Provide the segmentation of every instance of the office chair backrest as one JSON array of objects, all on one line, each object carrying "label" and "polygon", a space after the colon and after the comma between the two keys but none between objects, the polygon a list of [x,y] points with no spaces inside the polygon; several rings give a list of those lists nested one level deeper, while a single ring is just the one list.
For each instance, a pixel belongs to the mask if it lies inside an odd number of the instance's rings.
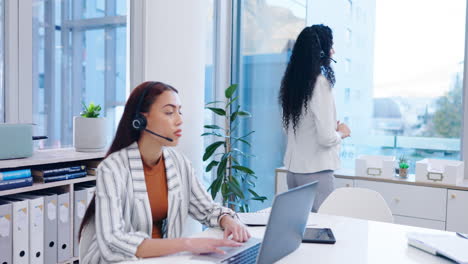
[{"label": "office chair backrest", "polygon": [[361,219],[385,222],[393,223],[393,216],[387,204],[382,196],[377,192],[369,189],[359,188],[338,188],[328,196],[319,208],[318,213],[351,217]]}]

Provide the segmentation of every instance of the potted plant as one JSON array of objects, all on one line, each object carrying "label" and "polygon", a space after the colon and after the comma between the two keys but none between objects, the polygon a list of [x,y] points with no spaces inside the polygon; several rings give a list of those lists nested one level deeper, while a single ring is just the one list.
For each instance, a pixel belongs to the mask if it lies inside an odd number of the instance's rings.
[{"label": "potted plant", "polygon": [[[213,124],[203,126],[210,131],[202,134],[202,136],[213,136],[217,139],[207,147],[203,156],[203,162],[213,158],[206,168],[206,173],[216,168],[216,177],[208,189],[214,200],[219,192],[221,192],[223,205],[242,212],[246,212],[250,211],[248,203],[251,199],[263,202],[267,197],[258,195],[253,189],[255,185],[254,181],[257,177],[253,170],[242,164],[241,160],[245,158],[251,158],[252,156],[240,150],[238,145],[242,144],[247,147],[251,146],[247,138],[255,131],[251,131],[241,136],[235,136],[238,125],[239,118],[250,118],[251,114],[240,109],[240,104],[234,107],[233,104],[238,100],[239,96],[233,97],[237,88],[237,84],[233,84],[225,90],[225,101],[218,101],[207,103],[206,108],[224,119],[224,127]],[[222,104],[221,108],[208,106],[217,104]]]},{"label": "potted plant", "polygon": [[407,177],[407,171],[409,167],[408,161],[404,155],[401,155],[399,159],[399,176],[405,178]]},{"label": "potted plant", "polygon": [[106,121],[104,117],[99,117],[101,109],[101,105],[96,105],[92,102],[87,106],[83,101],[83,110],[80,114],[80,116],[75,116],[73,122],[73,145],[76,151],[85,152],[95,152],[104,151],[106,146]]}]

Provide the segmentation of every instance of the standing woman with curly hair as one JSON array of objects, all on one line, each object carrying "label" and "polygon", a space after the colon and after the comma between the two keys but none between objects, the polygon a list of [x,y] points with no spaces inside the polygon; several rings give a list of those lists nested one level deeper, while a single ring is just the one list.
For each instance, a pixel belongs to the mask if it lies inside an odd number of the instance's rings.
[{"label": "standing woman with curly hair", "polygon": [[330,65],[334,52],[332,30],[327,26],[321,24],[307,27],[300,33],[293,48],[292,54],[281,84],[279,99],[282,109],[282,121],[287,134],[287,146],[284,160],[284,164],[287,170],[287,183],[289,189],[314,181],[318,181],[317,193],[312,211],[316,212],[324,200],[334,189],[334,170],[339,169],[340,165],[339,154],[340,144],[343,139],[350,136],[350,130],[347,125],[336,120],[336,110],[332,88],[335,82],[334,72]]}]

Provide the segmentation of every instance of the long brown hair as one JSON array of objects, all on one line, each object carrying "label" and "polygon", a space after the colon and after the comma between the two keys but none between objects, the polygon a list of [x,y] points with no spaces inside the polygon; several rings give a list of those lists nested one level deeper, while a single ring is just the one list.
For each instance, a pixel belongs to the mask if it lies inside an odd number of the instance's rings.
[{"label": "long brown hair", "polygon": [[[113,153],[125,148],[129,146],[139,139],[141,132],[133,128],[132,122],[136,114],[137,106],[141,96],[146,90],[146,93],[142,101],[140,108],[140,113],[145,113],[149,112],[152,105],[161,94],[165,91],[173,91],[179,93],[176,89],[169,85],[161,82],[144,82],[133,89],[127,101],[113,141],[105,157],[106,158]],[[81,235],[84,227],[95,214],[95,194],[87,209],[81,224],[79,232],[79,242],[81,239]]]}]

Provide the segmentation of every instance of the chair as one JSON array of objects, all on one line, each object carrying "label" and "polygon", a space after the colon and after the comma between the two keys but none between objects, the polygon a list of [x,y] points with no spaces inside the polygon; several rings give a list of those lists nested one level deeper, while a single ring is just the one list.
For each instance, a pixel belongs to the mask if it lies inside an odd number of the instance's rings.
[{"label": "chair", "polygon": [[95,233],[96,234],[94,216],[84,227],[82,231],[81,238],[79,242],[79,254],[80,264],[82,259],[83,259],[85,254],[88,250],[90,245],[91,245],[92,239]]},{"label": "chair", "polygon": [[393,216],[387,204],[381,195],[377,192],[369,189],[359,188],[338,188],[331,193],[320,206],[318,213],[324,214],[344,216],[362,219],[369,220],[393,223]]}]

